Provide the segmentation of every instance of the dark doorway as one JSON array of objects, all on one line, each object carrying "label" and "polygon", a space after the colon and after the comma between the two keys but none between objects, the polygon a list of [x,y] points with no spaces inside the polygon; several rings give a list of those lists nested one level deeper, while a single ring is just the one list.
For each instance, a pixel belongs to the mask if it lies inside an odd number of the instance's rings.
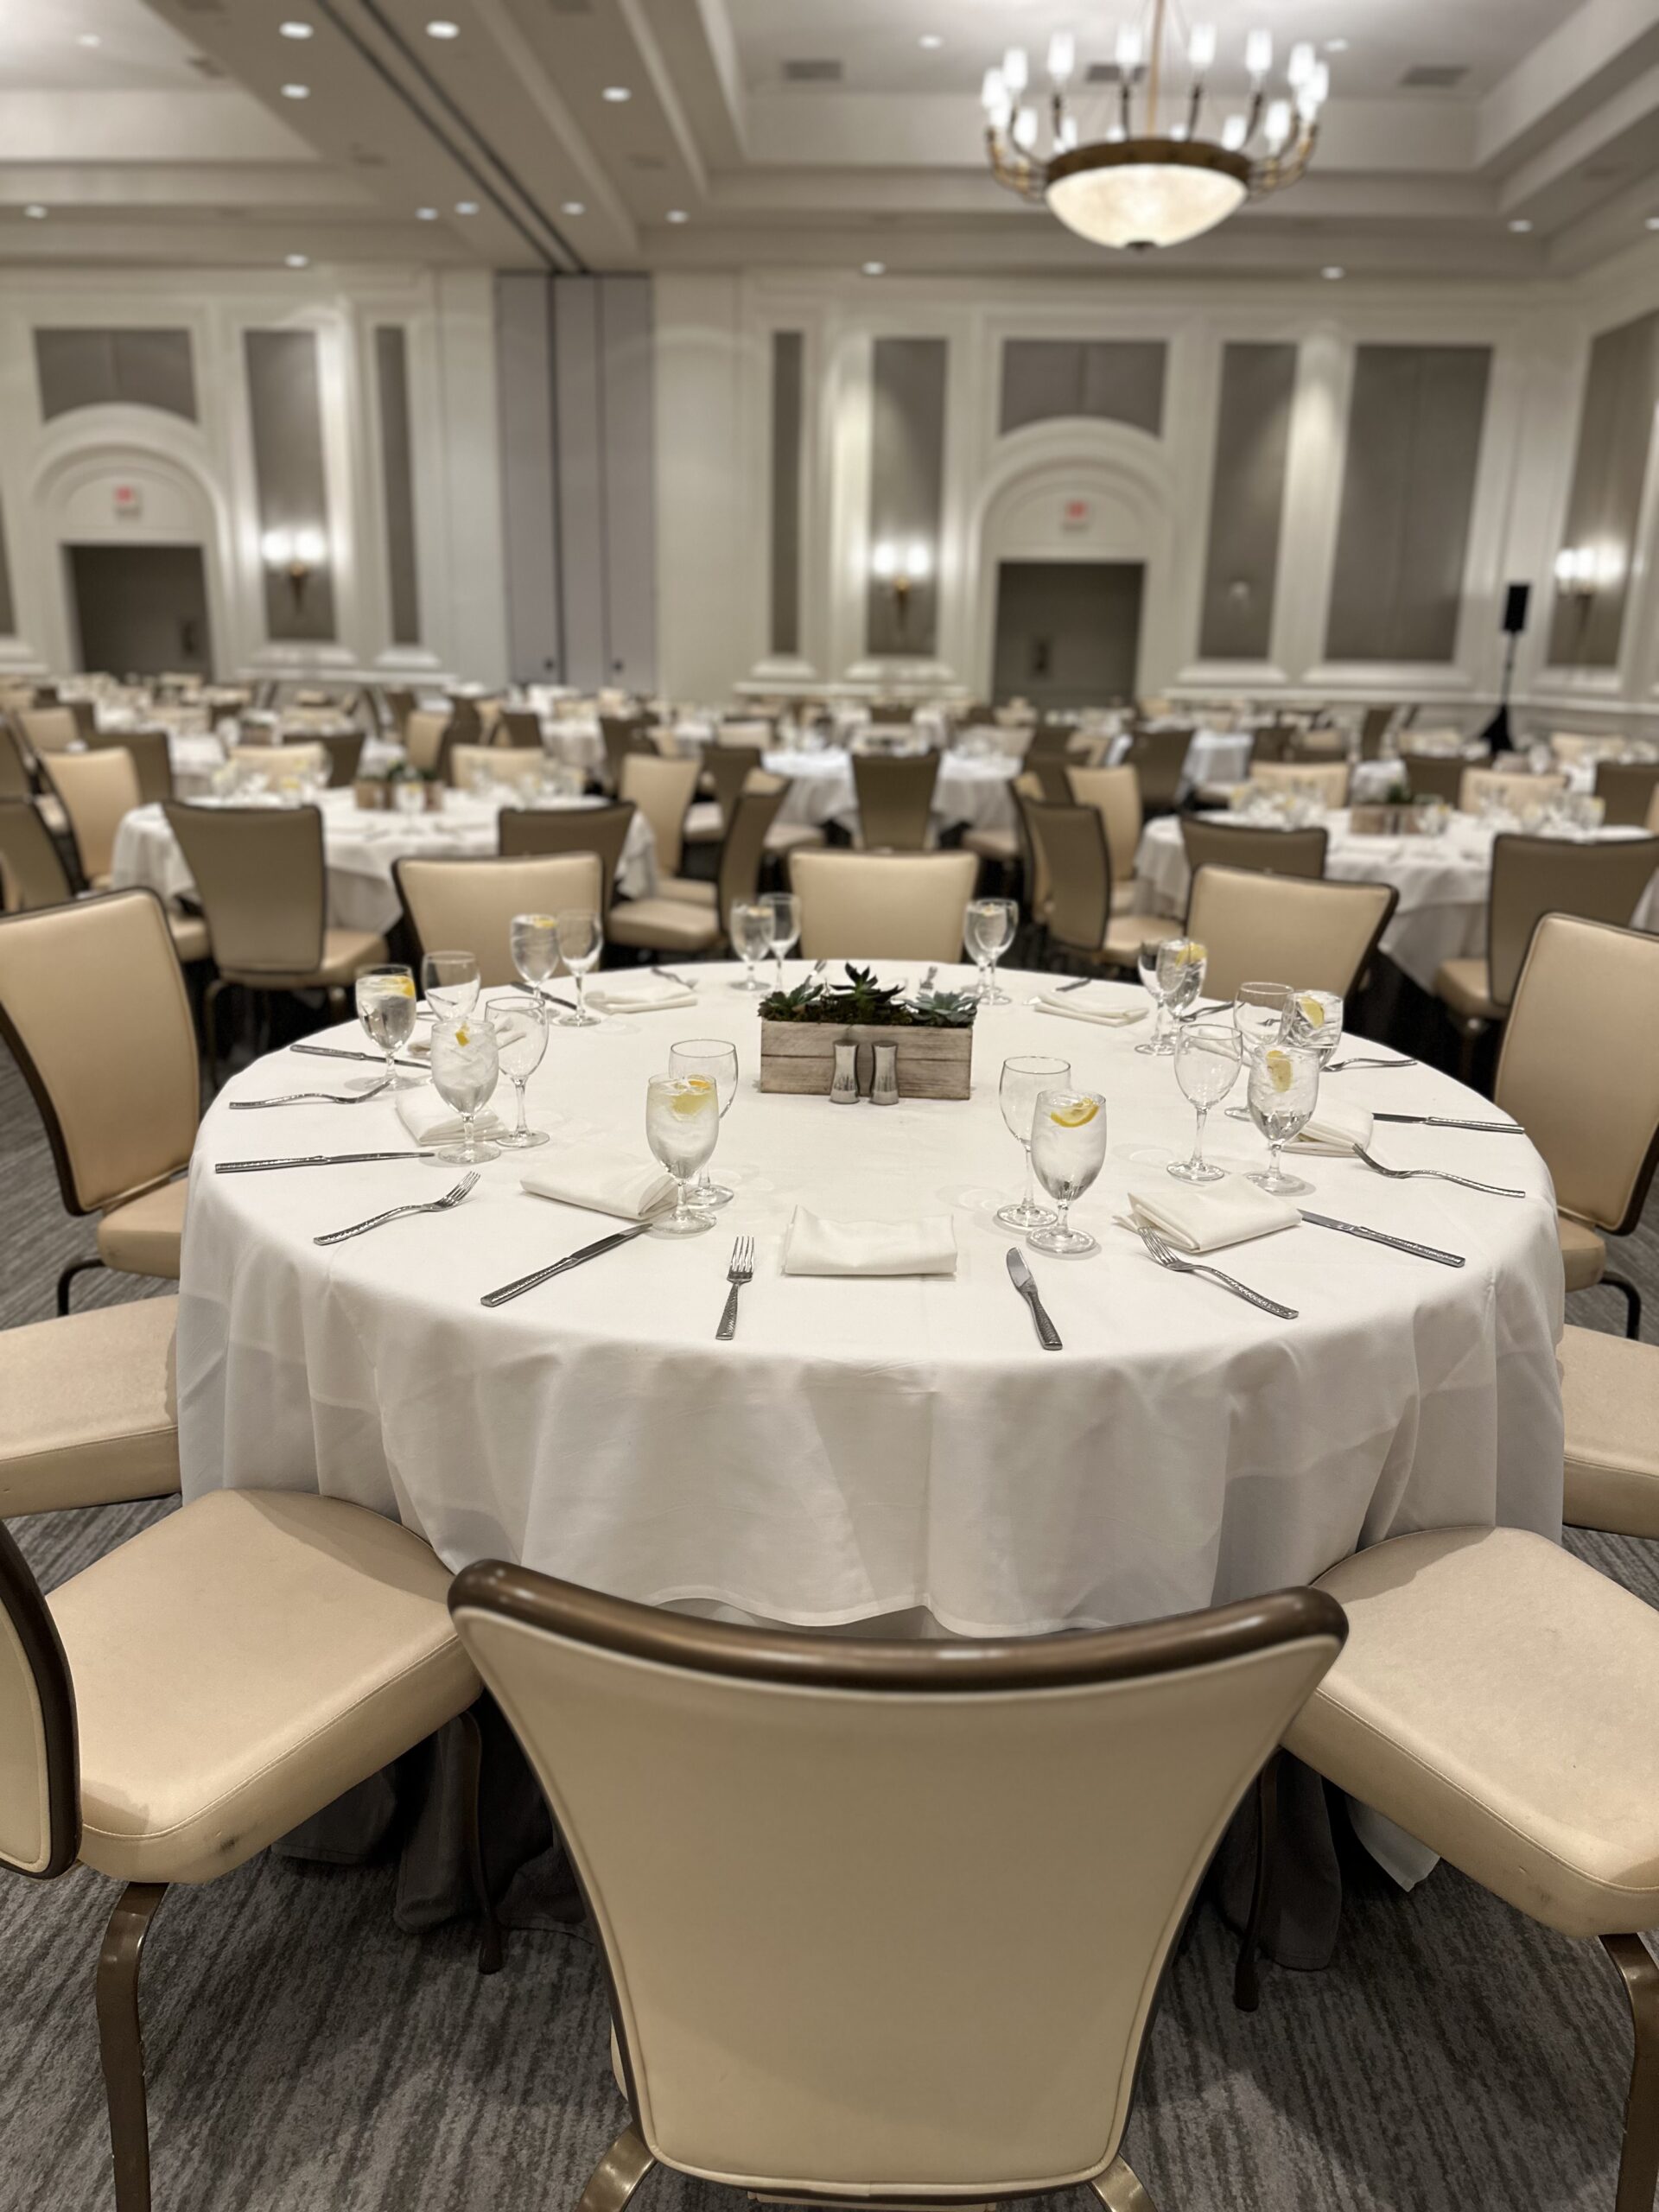
[{"label": "dark doorway", "polygon": [[199,545],[69,545],[67,550],[83,671],[152,676],[168,671],[212,673],[212,658],[202,552]]},{"label": "dark doorway", "polygon": [[999,568],[993,688],[998,700],[1020,696],[1042,707],[1104,706],[1134,698],[1144,570],[1141,563],[1004,561]]}]

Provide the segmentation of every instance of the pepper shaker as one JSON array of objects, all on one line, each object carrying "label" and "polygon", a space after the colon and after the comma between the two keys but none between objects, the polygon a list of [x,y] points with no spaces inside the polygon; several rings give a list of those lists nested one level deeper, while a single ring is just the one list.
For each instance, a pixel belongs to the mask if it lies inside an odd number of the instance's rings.
[{"label": "pepper shaker", "polygon": [[898,1103],[899,1095],[896,1065],[897,1046],[891,1043],[877,1043],[873,1046],[874,1065],[871,1094],[872,1103],[878,1105],[888,1105]]},{"label": "pepper shaker", "polygon": [[831,1103],[856,1103],[859,1096],[856,1068],[856,1046],[849,1041],[835,1045],[835,1070],[830,1096]]}]

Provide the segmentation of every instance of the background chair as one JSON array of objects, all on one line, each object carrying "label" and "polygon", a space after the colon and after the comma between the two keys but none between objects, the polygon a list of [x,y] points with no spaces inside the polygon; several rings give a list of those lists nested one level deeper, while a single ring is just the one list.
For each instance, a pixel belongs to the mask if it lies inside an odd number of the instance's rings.
[{"label": "background chair", "polygon": [[923,852],[929,845],[932,801],[940,766],[939,753],[932,750],[918,756],[894,758],[855,753],[852,766],[859,811],[861,846],[867,852]]},{"label": "background chair", "polygon": [[108,888],[112,869],[116,835],[122,819],[141,804],[137,776],[131,754],[123,747],[99,751],[50,755],[42,763],[42,770],[64,812],[82,880],[92,890]]},{"label": "background chair", "polygon": [[414,941],[416,961],[429,950],[459,949],[472,952],[478,961],[481,984],[487,988],[520,981],[511,951],[511,923],[515,915],[586,909],[602,915],[603,871],[599,857],[589,850],[554,857],[425,859],[406,856],[394,862],[393,874],[406,923]]},{"label": "background chair", "polygon": [[1606,824],[1620,826],[1642,826],[1647,823],[1650,807],[1659,797],[1659,761],[1619,763],[1602,760],[1595,770],[1594,793],[1603,800]]},{"label": "background chair", "polygon": [[58,1312],[67,1314],[72,1280],[97,1266],[176,1281],[186,1192],[181,1176],[191,1156],[200,1114],[200,1064],[183,977],[160,901],[148,890],[130,890],[0,918],[0,1032],[14,1054],[41,1113],[66,1210],[73,1216],[99,1215],[96,1258],[71,1263],[58,1280]]},{"label": "background chair", "polygon": [[899,854],[823,850],[797,852],[789,861],[790,885],[802,900],[801,957],[811,960],[908,959],[955,962],[962,957],[965,910],[974,893],[979,862],[971,852]]},{"label": "background chair", "polygon": [[1143,817],[1148,818],[1176,810],[1184,787],[1186,756],[1191,745],[1192,731],[1185,728],[1171,730],[1135,729],[1130,734],[1120,765],[1132,768],[1136,775]]},{"label": "background chair", "polygon": [[0,798],[0,910],[9,914],[69,902],[76,894],[60,849],[47,829],[35,804],[26,798]]},{"label": "background chair", "polygon": [[117,733],[94,733],[86,742],[94,750],[125,750],[130,757],[136,772],[140,804],[159,803],[174,796],[175,789],[168,733],[162,728],[137,728]]},{"label": "background chair", "polygon": [[316,731],[307,741],[327,758],[329,788],[349,788],[356,781],[366,735],[360,728],[346,731]]},{"label": "background chair", "polygon": [[576,807],[532,807],[503,810],[499,821],[498,842],[500,855],[507,858],[581,852],[594,854],[601,861],[602,874],[601,912],[608,912],[616,898],[616,878],[636,810],[630,802]]},{"label": "background chair", "polygon": [[1460,754],[1441,755],[1402,752],[1399,757],[1406,772],[1408,797],[1414,801],[1422,799],[1437,800],[1452,809],[1460,806],[1466,764]]},{"label": "background chair", "polygon": [[67,752],[81,741],[79,727],[73,710],[67,706],[51,705],[18,709],[16,718],[22,737],[36,758]]},{"label": "background chair", "polygon": [[[585,2212],[618,2212],[655,2163],[762,2196],[924,2204],[1057,2190],[1086,2179],[1110,2212],[1152,2211],[1121,2149],[1156,1991],[1211,1853],[1249,1778],[1342,1646],[1340,1610],[1303,1592],[1140,1628],[1061,1637],[932,1646],[777,1634],[677,1618],[498,1563],[460,1576],[450,1605],[466,1645],[513,1724],[575,1863],[613,1994],[614,2050],[632,2117],[583,2193]],[[850,859],[855,872],[938,868],[934,856],[798,855],[810,874]],[[664,1791],[677,1808],[671,1852],[652,1833]]]},{"label": "background chair", "polygon": [[0,1330],[0,1520],[38,1513],[173,1495],[180,1487],[174,1351],[177,1297],[145,1297],[47,1322]]},{"label": "background chair", "polygon": [[1473,813],[1489,801],[1514,809],[1542,804],[1562,795],[1567,788],[1567,776],[1556,772],[1539,775],[1478,767],[1465,767],[1460,783],[1458,805],[1461,811]]},{"label": "background chair", "polygon": [[1307,879],[1317,879],[1324,876],[1328,840],[1327,830],[1321,826],[1281,830],[1245,823],[1217,823],[1190,816],[1183,817],[1180,827],[1189,871],[1195,875],[1199,868],[1208,865]]},{"label": "background chair", "polygon": [[459,740],[459,732],[453,740],[450,734],[456,729],[455,719],[448,710],[425,709],[413,707],[403,721],[402,734],[408,762],[427,777],[442,780],[447,766],[446,744]]},{"label": "background chair", "polygon": [[721,850],[715,880],[671,878],[654,898],[621,902],[607,915],[607,931],[613,944],[635,949],[692,955],[713,952],[723,943],[733,904],[751,902],[756,896],[766,836],[783,799],[781,787],[766,791],[746,791],[738,800]]},{"label": "background chair", "polygon": [[35,787],[28,756],[7,716],[0,713],[0,800],[29,799],[34,796]]},{"label": "background chair", "polygon": [[321,740],[308,739],[296,741],[235,745],[228,749],[229,764],[244,772],[261,775],[270,785],[280,785],[285,779],[307,775],[320,777],[332,772],[329,756]]},{"label": "background chair", "polygon": [[1334,811],[1347,806],[1351,771],[1346,761],[1287,760],[1277,763],[1252,764],[1248,782],[1268,790],[1303,789],[1317,791],[1321,806]]},{"label": "background chair", "polygon": [[1349,998],[1363,978],[1398,899],[1397,888],[1383,884],[1315,881],[1206,865],[1193,878],[1185,932],[1208,948],[1205,991],[1211,999],[1231,999],[1245,980],[1284,982],[1294,988],[1328,990]]},{"label": "background chair", "polygon": [[1142,942],[1178,935],[1181,926],[1178,919],[1146,913],[1114,912],[1111,856],[1101,814],[1093,805],[1052,805],[1033,801],[1016,795],[1032,849],[1034,874],[1039,883],[1033,906],[1051,947],[1098,965],[1135,969]]},{"label": "background chair", "polygon": [[683,827],[700,774],[700,764],[694,759],[670,760],[649,748],[621,756],[617,787],[620,799],[637,806],[650,825],[655,843],[659,887],[681,876],[683,849]]},{"label": "background chair", "polygon": [[1135,909],[1143,887],[1136,881],[1135,867],[1143,823],[1138,776],[1132,767],[1122,765],[1108,767],[1072,766],[1066,772],[1063,802],[1094,806],[1101,816],[1112,866],[1114,911],[1127,912]]},{"label": "background chair", "polygon": [[543,748],[543,736],[539,717],[533,711],[502,707],[497,716],[498,741],[512,748],[540,752]]},{"label": "background chair", "polygon": [[1659,1346],[1568,1325],[1558,1347],[1565,1423],[1563,1517],[1568,1525],[1650,1539],[1659,1538]]},{"label": "background chair", "polygon": [[493,746],[457,744],[448,750],[447,773],[450,785],[464,790],[470,789],[473,778],[481,770],[493,784],[524,786],[539,782],[546,772],[546,763],[540,750]]},{"label": "background chair", "polygon": [[612,791],[625,798],[632,795],[624,787],[625,764],[632,757],[662,758],[646,736],[645,723],[635,717],[606,714],[600,715],[601,735],[605,750],[607,779]]}]

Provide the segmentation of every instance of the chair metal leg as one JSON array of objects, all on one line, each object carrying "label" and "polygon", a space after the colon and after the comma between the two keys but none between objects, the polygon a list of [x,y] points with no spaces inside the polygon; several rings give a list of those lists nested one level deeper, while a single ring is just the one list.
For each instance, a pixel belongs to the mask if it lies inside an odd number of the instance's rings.
[{"label": "chair metal leg", "polygon": [[100,1258],[95,1257],[73,1263],[63,1270],[59,1278],[57,1288],[57,1311],[60,1317],[67,1316],[70,1310],[70,1290],[73,1279],[81,1273],[104,1268],[106,1263]]},{"label": "chair metal leg", "polygon": [[1267,1919],[1273,1891],[1277,1857],[1277,1789],[1280,1756],[1276,1751],[1260,1772],[1256,1785],[1257,1855],[1249,1916],[1241,1942],[1236,1969],[1234,1996],[1236,2009],[1252,2012],[1259,2006],[1260,1993],[1257,1958],[1262,1933]]},{"label": "chair metal leg", "polygon": [[1108,2212],[1156,2212],[1153,2199],[1125,2159],[1120,2154],[1104,2173],[1094,2178],[1090,2185]]},{"label": "chair metal leg", "polygon": [[1603,1273],[1599,1283],[1620,1291],[1625,1298],[1627,1307],[1625,1334],[1627,1339],[1635,1340],[1639,1338],[1642,1315],[1642,1299],[1637,1287],[1626,1279],[1609,1273]]},{"label": "chair metal leg", "polygon": [[469,1873],[482,1922],[478,1965],[480,1974],[490,1974],[499,1971],[503,1963],[503,1937],[488,1887],[482,1853],[479,1807],[482,1752],[482,1737],[475,1714],[469,1710],[460,1716],[461,1732],[462,1785]]},{"label": "chair metal leg", "polygon": [[[632,2120],[609,2147],[587,2183],[576,2212],[621,2212],[656,2163]],[[1127,2202],[1122,2212],[1132,2212]]]},{"label": "chair metal leg", "polygon": [[1604,1935],[1602,1942],[1623,1977],[1631,2011],[1635,2038],[1634,2057],[1627,2103],[1615,2212],[1652,2212],[1656,2184],[1659,2180],[1659,1967],[1638,1935]]},{"label": "chair metal leg", "polygon": [[150,2212],[150,2172],[143,2047],[138,2000],[138,1980],[143,1944],[150,1923],[167,1893],[167,1885],[131,1883],[121,1892],[107,1925],[96,1977],[96,2010],[111,2143],[117,2212]]}]

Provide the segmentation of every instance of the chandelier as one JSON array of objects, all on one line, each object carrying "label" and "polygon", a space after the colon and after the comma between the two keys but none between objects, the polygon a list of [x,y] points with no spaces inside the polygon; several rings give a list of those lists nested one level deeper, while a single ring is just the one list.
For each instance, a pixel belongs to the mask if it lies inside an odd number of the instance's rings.
[{"label": "chandelier", "polygon": [[[1103,135],[1085,143],[1067,97],[1076,65],[1076,41],[1070,32],[1055,33],[1047,52],[1049,148],[1046,160],[1037,151],[1044,127],[1025,49],[1013,47],[985,77],[982,94],[990,166],[997,181],[1034,203],[1044,204],[1072,231],[1095,245],[1137,250],[1176,245],[1215,227],[1246,202],[1300,181],[1314,148],[1319,115],[1329,92],[1329,69],[1306,41],[1291,47],[1283,95],[1269,94],[1274,42],[1267,29],[1250,30],[1243,49],[1249,100],[1223,118],[1218,133],[1209,135],[1205,92],[1218,45],[1213,23],[1196,22],[1185,35],[1185,84],[1172,91],[1181,57],[1179,35],[1169,19],[1170,0],[1153,0],[1139,22],[1120,28],[1116,40],[1116,113]],[[1160,101],[1167,103],[1167,118],[1160,128]]]}]

